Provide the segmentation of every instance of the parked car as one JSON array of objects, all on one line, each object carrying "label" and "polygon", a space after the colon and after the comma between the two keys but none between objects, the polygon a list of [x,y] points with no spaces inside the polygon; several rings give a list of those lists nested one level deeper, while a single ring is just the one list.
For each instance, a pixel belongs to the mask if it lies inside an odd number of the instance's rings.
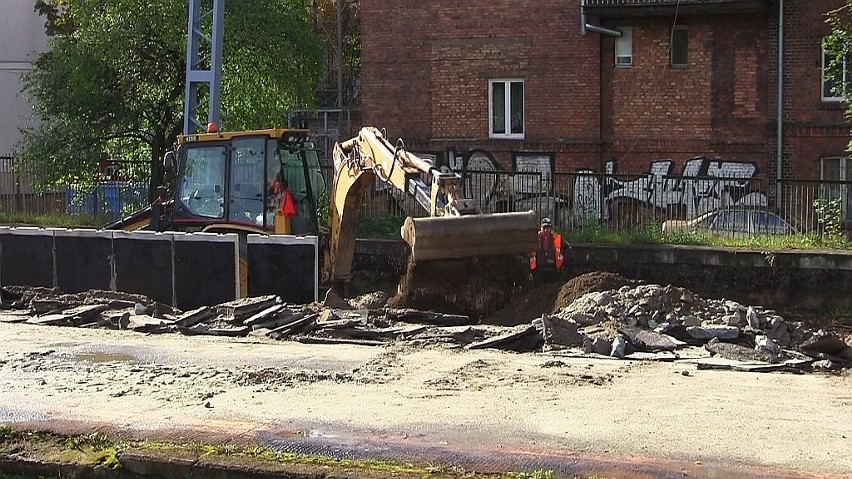
[{"label": "parked car", "polygon": [[688,220],[669,220],[664,222],[662,226],[663,233],[669,233],[677,231],[698,232],[705,232],[710,234],[730,236],[744,236],[760,234],[787,235],[796,233],[795,229],[789,223],[773,212],[763,209],[736,207],[727,207],[714,210]]}]

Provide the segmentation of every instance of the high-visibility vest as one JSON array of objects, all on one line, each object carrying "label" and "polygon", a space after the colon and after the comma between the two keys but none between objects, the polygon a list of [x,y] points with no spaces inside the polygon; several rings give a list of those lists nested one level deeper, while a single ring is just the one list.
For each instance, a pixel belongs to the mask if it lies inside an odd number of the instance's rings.
[{"label": "high-visibility vest", "polygon": [[[561,234],[556,233],[552,234],[554,252],[554,263],[556,269],[561,269],[564,263],[564,258],[562,252],[562,239]],[[534,271],[537,267],[537,255],[538,251],[542,251],[540,245],[538,250],[530,254],[530,269]]]}]

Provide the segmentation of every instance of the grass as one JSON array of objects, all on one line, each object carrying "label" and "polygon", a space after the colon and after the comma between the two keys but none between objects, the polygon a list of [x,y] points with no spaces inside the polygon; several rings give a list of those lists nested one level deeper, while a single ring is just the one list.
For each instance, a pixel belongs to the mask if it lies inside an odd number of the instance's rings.
[{"label": "grass", "polygon": [[[424,477],[468,479],[554,479],[554,471],[546,470],[520,471],[498,474],[467,471],[460,467],[448,465],[419,465],[408,463],[368,459],[364,460],[338,459],[329,457],[280,452],[258,445],[243,446],[232,444],[181,443],[149,441],[113,440],[99,432],[74,436],[64,436],[42,431],[16,430],[0,423],[0,457],[27,450],[27,456],[21,459],[37,459],[52,463],[75,463],[97,468],[121,469],[119,450],[130,450],[164,455],[164,459],[179,457],[202,458],[209,463],[219,463],[223,461],[256,469],[266,468],[280,472],[282,465],[322,468],[322,475],[329,475],[329,469],[344,472],[350,476],[361,476],[369,478],[396,477]],[[12,475],[0,473],[0,479],[37,479],[33,476]],[[573,479],[604,479],[597,476],[572,476]],[[39,479],[53,479],[58,476],[39,476]]]},{"label": "grass", "polygon": [[44,215],[40,215],[16,212],[12,213],[4,212],[0,212],[0,224],[10,226],[58,227],[59,228],[100,228],[109,222],[109,218],[104,216],[82,215],[66,215],[62,214]]},{"label": "grass", "polygon": [[590,224],[576,231],[565,232],[563,236],[570,243],[625,244],[647,244],[728,247],[766,250],[781,249],[823,250],[852,250],[852,241],[836,236],[821,236],[817,233],[793,235],[754,235],[743,237],[712,235],[700,232],[677,231],[670,233],[663,233],[659,224],[650,222],[649,224],[619,231],[613,230],[598,224]]},{"label": "grass", "polygon": [[[852,250],[852,242],[839,235],[820,236],[816,233],[785,236],[779,235],[756,235],[745,237],[716,236],[695,232],[684,232],[662,233],[660,224],[652,222],[645,225],[621,231],[617,231],[595,222],[575,231],[563,232],[565,239],[570,243],[625,244],[648,244],[727,247],[767,250],[776,249],[828,250]],[[100,228],[109,222],[108,217],[85,215],[37,215],[22,213],[0,213],[0,224],[12,226],[25,226],[71,228]],[[364,238],[399,238],[405,217],[397,215],[367,216],[362,215],[359,222],[357,236]]]}]

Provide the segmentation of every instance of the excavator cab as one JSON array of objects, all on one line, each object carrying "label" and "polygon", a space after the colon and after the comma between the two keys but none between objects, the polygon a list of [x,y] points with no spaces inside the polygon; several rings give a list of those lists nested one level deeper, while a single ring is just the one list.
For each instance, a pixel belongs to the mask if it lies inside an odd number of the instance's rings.
[{"label": "excavator cab", "polygon": [[[253,131],[216,133],[184,136],[179,139],[179,144],[171,221],[176,230],[191,231],[237,229],[256,232],[301,234],[318,233],[317,200],[326,188],[314,143],[309,138],[307,130],[272,129]],[[280,214],[282,194],[285,188],[291,192],[296,204],[296,216],[291,219],[285,231],[275,217]]]},{"label": "excavator cab", "polygon": [[[315,146],[306,129],[267,129],[263,130],[206,133],[178,137],[178,150],[165,154],[164,165],[168,177],[172,177],[167,193],[149,207],[105,226],[106,229],[173,231],[202,231],[260,233],[318,234],[317,201],[325,190],[325,182]],[[282,191],[286,186],[296,203],[296,215],[289,220],[286,228],[276,219],[281,210]]]}]

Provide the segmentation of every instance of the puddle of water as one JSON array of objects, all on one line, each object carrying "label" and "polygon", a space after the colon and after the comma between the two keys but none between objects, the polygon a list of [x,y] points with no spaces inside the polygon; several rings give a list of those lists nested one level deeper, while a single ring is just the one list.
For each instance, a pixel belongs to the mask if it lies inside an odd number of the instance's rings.
[{"label": "puddle of water", "polygon": [[102,353],[92,353],[78,354],[73,357],[74,360],[80,362],[102,363],[111,362],[129,362],[138,360],[135,356],[121,353]]}]

